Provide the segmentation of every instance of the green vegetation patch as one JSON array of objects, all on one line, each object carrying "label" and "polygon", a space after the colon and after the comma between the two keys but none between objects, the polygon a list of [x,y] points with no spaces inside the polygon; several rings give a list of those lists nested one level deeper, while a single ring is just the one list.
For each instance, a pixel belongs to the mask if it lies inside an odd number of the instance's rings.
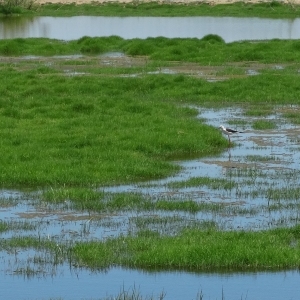
[{"label": "green vegetation patch", "polygon": [[289,119],[292,123],[298,125],[296,124],[300,124],[300,115],[298,111],[294,111],[296,112],[287,112],[283,113],[283,117]]},{"label": "green vegetation patch", "polygon": [[173,182],[168,184],[169,187],[174,188],[184,188],[202,186],[206,186],[213,189],[225,189],[225,190],[229,189],[229,190],[236,186],[236,184],[234,181],[230,181],[225,179],[212,178],[208,177],[193,177],[186,181]]},{"label": "green vegetation patch", "polygon": [[[269,108],[274,104],[299,103],[299,76],[294,72],[284,72],[279,77],[277,70],[243,78],[233,78],[225,81],[213,82],[182,74],[159,74],[162,65],[171,65],[170,61],[162,61],[164,53],[176,48],[168,58],[183,60],[192,60],[197,61],[199,57],[206,63],[219,64],[222,60],[223,50],[238,54],[245,48],[251,52],[252,47],[262,47],[265,59],[281,47],[281,51],[299,41],[273,41],[265,48],[266,43],[240,43],[226,44],[216,36],[210,35],[201,40],[193,39],[168,39],[162,38],[141,40],[137,39],[126,41],[118,37],[100,38],[85,38],[65,43],[60,41],[43,39],[17,39],[0,41],[0,49],[10,49],[10,43],[15,43],[19,55],[35,55],[55,53],[75,53],[81,49],[95,49],[99,46],[100,51],[136,51],[140,45],[154,57],[149,64],[149,57],[143,57],[143,63],[134,65],[135,75],[131,70],[126,72],[124,65],[102,66],[95,56],[81,57],[76,60],[78,64],[72,65],[74,58],[59,60],[57,58],[43,57],[36,59],[14,59],[1,64],[0,108],[1,158],[2,171],[0,175],[1,184],[7,186],[51,186],[55,188],[65,185],[87,187],[147,180],[151,178],[161,178],[178,171],[179,167],[169,162],[175,158],[199,157],[216,153],[226,147],[226,140],[216,128],[203,124],[205,122],[196,118],[198,111],[187,105],[225,106],[234,103],[252,103],[251,115],[265,116],[273,111]],[[300,51],[290,51],[289,57],[296,61]],[[215,57],[201,56],[202,49],[204,53],[217,53]],[[264,124],[261,128],[270,128],[270,123]],[[242,47],[237,51],[232,51],[232,47]],[[192,49],[188,51],[176,51],[180,49]],[[259,105],[261,109],[254,109],[254,105]],[[281,59],[282,55],[277,55],[276,60]],[[46,50],[50,43],[50,52]],[[157,74],[153,74],[153,70],[158,70]]]},{"label": "green vegetation patch", "polygon": [[6,222],[3,222],[1,219],[0,224],[0,232],[3,232],[8,230],[8,226]]},{"label": "green vegetation patch", "polygon": [[0,232],[9,231],[29,231],[33,230],[37,228],[37,225],[31,222],[27,221],[12,221],[8,222],[4,221],[0,221]]},{"label": "green vegetation patch", "polygon": [[266,193],[267,200],[268,199],[276,201],[293,200],[300,200],[300,188],[298,187],[295,188],[291,187],[284,187],[279,189],[277,188],[269,188]]},{"label": "green vegetation patch", "polygon": [[1,73],[0,128],[2,136],[0,147],[2,155],[0,159],[3,168],[0,177],[0,183],[7,185],[24,185],[28,186],[65,184],[86,186],[94,184],[108,184],[163,177],[179,169],[167,160],[175,156],[204,155],[217,152],[226,143],[217,129],[201,123],[196,119],[197,111],[167,100],[171,96],[164,93],[170,88],[181,89],[176,77],[164,75],[158,76],[153,75],[145,78],[73,77],[67,77],[49,67],[44,67],[36,70],[19,72],[9,68]]},{"label": "green vegetation patch", "polygon": [[[151,2],[143,3],[143,1],[133,1],[130,3],[106,3],[100,4],[96,2],[89,4],[83,4],[79,5],[74,3],[62,5],[61,3],[55,4],[46,4],[41,6],[31,5],[17,5],[17,8],[1,11],[6,14],[13,13],[18,13],[35,15],[56,16],[76,16],[80,15],[103,16],[225,16],[248,17],[292,18],[298,17],[300,14],[298,6],[290,3],[285,4],[280,1],[273,1],[256,4],[242,2],[223,5],[211,5],[201,2],[188,4],[165,3]],[[30,1],[22,1],[25,3],[33,3]],[[3,1],[8,2],[8,0]]]},{"label": "green vegetation patch", "polygon": [[[25,39],[21,38],[0,40],[0,54],[8,56],[47,55],[63,55],[80,54],[91,55],[102,54],[108,52],[120,52],[128,55],[137,56],[147,56],[147,58],[159,62],[180,61],[193,62],[209,66],[220,65],[227,63],[235,63],[234,65],[225,67],[224,70],[219,71],[218,75],[241,75],[246,73],[248,62],[275,64],[292,64],[300,59],[300,40],[280,40],[276,39],[268,41],[262,41],[254,43],[247,41],[229,43],[225,43],[223,39],[216,35],[209,34],[201,39],[193,38],[172,38],[158,37],[154,38],[125,40],[118,36],[102,37],[83,37],[78,40],[65,41],[42,38],[33,38]],[[274,68],[271,64],[269,72],[262,72],[266,76],[277,76],[291,74],[298,75],[298,71],[297,66],[290,67],[288,66],[283,70]],[[243,70],[239,69],[237,63],[243,62]],[[267,90],[270,84],[260,88]],[[254,69],[261,66],[253,65]]]},{"label": "green vegetation patch", "polygon": [[110,266],[114,264],[125,266],[136,267],[147,269],[155,268],[172,269],[217,270],[264,270],[287,269],[296,268],[300,266],[300,259],[299,236],[300,229],[298,225],[297,227],[288,229],[280,229],[257,232],[221,232],[213,230],[202,231],[200,230],[186,230],[175,237],[164,237],[152,232],[147,231],[142,233],[136,237],[123,237],[102,242],[90,242],[77,244],[74,248],[74,254],[80,264],[93,268],[102,268]]},{"label": "green vegetation patch", "polygon": [[141,211],[149,211],[153,210],[170,211],[185,211],[193,213],[201,211],[219,211],[224,208],[221,204],[207,203],[194,201],[189,199],[183,200],[174,199],[170,200],[162,199],[152,199],[151,196],[147,197],[136,193],[108,193],[93,191],[89,189],[81,188],[68,188],[63,188],[46,190],[40,195],[37,195],[43,200],[53,204],[60,204],[69,201],[72,203],[74,209],[82,211],[103,212],[130,211],[128,210]]},{"label": "green vegetation patch", "polygon": [[276,123],[274,121],[268,120],[256,120],[258,121],[254,121],[252,125],[253,129],[260,130],[275,129],[276,127]]}]

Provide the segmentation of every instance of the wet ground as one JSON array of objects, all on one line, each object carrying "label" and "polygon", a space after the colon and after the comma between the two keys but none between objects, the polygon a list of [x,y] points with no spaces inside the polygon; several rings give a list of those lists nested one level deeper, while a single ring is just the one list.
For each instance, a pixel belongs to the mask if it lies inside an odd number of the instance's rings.
[{"label": "wet ground", "polygon": [[[266,64],[255,62],[228,63],[221,66],[203,66],[197,63],[191,63],[176,61],[162,63],[162,67],[151,67],[151,60],[144,56],[128,56],[120,52],[112,52],[97,56],[72,55],[47,57],[43,56],[32,56],[12,57],[0,56],[0,71],[1,65],[5,66],[9,65],[19,71],[35,69],[41,67],[49,67],[63,73],[67,76],[113,76],[134,77],[143,76],[147,74],[182,74],[204,79],[211,82],[227,80],[233,78],[241,78],[258,75],[264,70],[282,70],[288,67],[293,67],[294,63],[286,64]],[[110,67],[128,69],[128,73],[124,72],[121,74],[110,75],[102,72],[106,68],[112,68]],[[134,67],[141,67],[145,68],[150,67],[154,71],[146,71],[134,73],[130,70]]]},{"label": "wet ground", "polygon": [[[199,117],[211,125],[217,127],[222,124],[244,132],[233,136],[227,150],[215,157],[173,162],[182,166],[182,171],[170,178],[131,185],[99,188],[102,192],[109,193],[124,192],[140,194],[155,201],[159,199],[167,199],[171,201],[190,200],[200,203],[209,203],[218,205],[218,210],[205,210],[195,213],[176,211],[143,211],[117,212],[113,214],[82,213],[69,210],[70,203],[66,202],[60,208],[30,198],[30,194],[17,191],[1,191],[0,219],[13,224],[12,230],[0,234],[2,238],[32,235],[59,241],[101,239],[135,232],[142,227],[168,234],[174,234],[184,227],[205,222],[211,223],[225,230],[258,230],[299,224],[299,205],[300,191],[298,187],[300,176],[300,159],[299,144],[300,126],[291,124],[282,113],[299,111],[298,107],[275,107],[268,115],[261,117],[247,117],[244,110],[239,108],[209,109],[199,108]],[[20,250],[14,253],[2,251],[0,255],[1,266],[0,271],[1,282],[9,286],[29,281],[28,288],[24,288],[26,296],[21,299],[40,299],[40,281],[55,282],[60,281],[64,286],[59,288],[60,294],[49,291],[43,299],[55,296],[65,299],[77,299],[103,297],[112,293],[118,293],[122,286],[122,277],[125,288],[142,285],[142,293],[157,295],[165,290],[167,299],[174,299],[170,295],[184,293],[194,300],[199,291],[203,291],[208,299],[221,299],[223,286],[226,299],[292,299],[300,292],[299,283],[300,276],[297,272],[262,273],[246,274],[193,274],[182,272],[157,272],[149,273],[115,268],[104,273],[92,274],[87,270],[76,269],[64,264],[54,267],[47,253]],[[69,297],[68,290],[75,284],[81,287],[88,278],[96,285],[80,296]],[[274,129],[254,130],[254,124],[260,120],[269,121],[274,125]],[[193,179],[205,178],[212,179],[212,184],[203,184],[191,183]],[[97,286],[97,281],[106,282],[108,279],[115,282],[114,288],[109,288],[105,285]],[[270,288],[257,294],[256,289],[263,281]],[[277,292],[279,285],[285,291],[284,295]],[[214,282],[218,289],[210,288],[209,282]],[[240,287],[234,291],[227,288],[231,285]],[[183,282],[197,281],[193,287]],[[174,275],[179,285],[173,286]],[[6,299],[17,299],[11,298],[5,293]],[[225,179],[220,184],[217,179]],[[24,223],[28,227],[24,231]],[[40,259],[44,264],[37,263]]]}]

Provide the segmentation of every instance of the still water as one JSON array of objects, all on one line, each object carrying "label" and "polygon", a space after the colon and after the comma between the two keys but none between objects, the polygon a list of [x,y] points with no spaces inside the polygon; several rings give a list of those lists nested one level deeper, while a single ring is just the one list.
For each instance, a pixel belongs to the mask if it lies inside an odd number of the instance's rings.
[{"label": "still water", "polygon": [[281,39],[300,39],[300,19],[274,19],[252,18],[220,17],[106,17],[84,16],[77,16],[75,17],[46,17],[24,18],[4,18],[0,19],[0,39],[39,37],[64,40],[73,40],[78,39],[84,36],[99,37],[115,35],[126,39],[155,37],[162,36],[169,38],[201,38],[208,34],[216,34],[222,37],[226,42],[230,42],[242,40],[258,40]]},{"label": "still water", "polygon": [[[92,273],[86,270],[76,271],[68,271],[66,267],[59,275],[51,278],[47,277],[34,277],[30,278],[16,277],[12,280],[11,275],[1,277],[1,281],[0,286],[5,288],[6,292],[1,287],[0,294],[1,299],[11,300],[22,299],[61,299],[65,300],[94,299],[103,299],[109,296],[116,296],[121,290],[130,291],[134,290],[141,295],[153,296],[154,299],[158,299],[161,292],[165,294],[164,300],[186,300],[201,299],[206,300],[211,299],[215,300],[220,299],[238,300],[243,299],[251,300],[284,299],[299,299],[300,289],[300,277],[299,272],[295,271],[270,273],[224,274],[220,274],[176,272],[157,272],[149,273],[137,270],[128,270],[117,268],[113,268],[107,272],[99,273]],[[203,295],[202,299],[199,295]]]}]

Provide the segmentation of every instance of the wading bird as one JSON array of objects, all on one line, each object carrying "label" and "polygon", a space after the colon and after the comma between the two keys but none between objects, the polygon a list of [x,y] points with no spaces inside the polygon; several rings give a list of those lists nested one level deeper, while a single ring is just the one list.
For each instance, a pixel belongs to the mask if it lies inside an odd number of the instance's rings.
[{"label": "wading bird", "polygon": [[228,128],[226,128],[222,125],[220,125],[219,128],[224,134],[228,136],[229,144],[231,143],[230,136],[230,135],[238,133],[242,133],[242,132]]}]

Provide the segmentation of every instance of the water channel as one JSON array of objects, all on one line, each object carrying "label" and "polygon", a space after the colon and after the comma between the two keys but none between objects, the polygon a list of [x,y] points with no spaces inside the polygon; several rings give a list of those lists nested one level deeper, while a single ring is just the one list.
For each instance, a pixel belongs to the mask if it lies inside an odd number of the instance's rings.
[{"label": "water channel", "polygon": [[170,38],[201,38],[208,34],[216,34],[222,37],[226,42],[230,42],[242,40],[296,39],[300,39],[300,19],[278,19],[256,18],[218,17],[107,17],[78,16],[74,17],[66,17],[2,18],[0,20],[0,39],[21,38],[37,38],[41,37],[54,39],[67,40],[74,40],[86,36],[96,37],[116,35],[126,39],[154,37],[162,36]]}]

